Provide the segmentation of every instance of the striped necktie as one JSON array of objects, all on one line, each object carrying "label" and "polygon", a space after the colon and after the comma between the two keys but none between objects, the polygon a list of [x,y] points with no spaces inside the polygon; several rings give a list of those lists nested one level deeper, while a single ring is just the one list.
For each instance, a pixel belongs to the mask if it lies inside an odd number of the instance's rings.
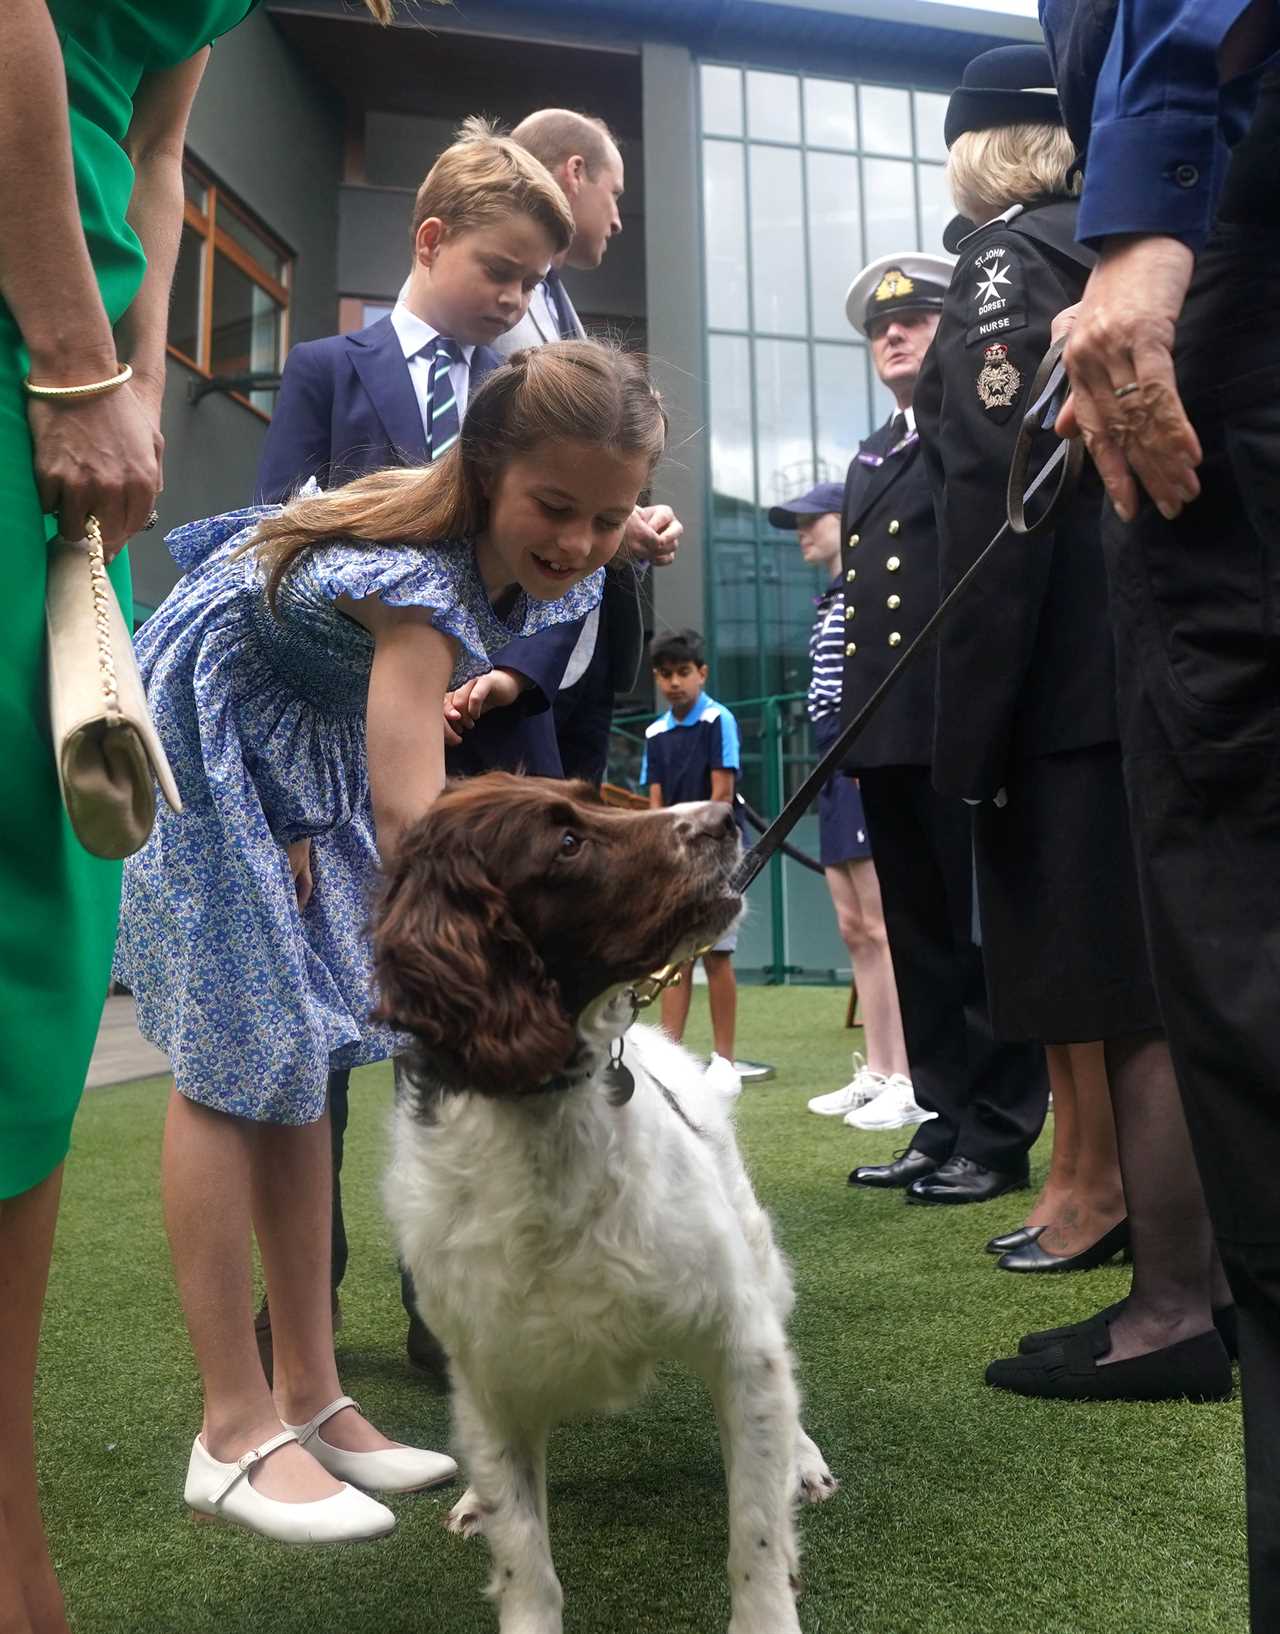
[{"label": "striped necktie", "polygon": [[448,337],[436,336],[424,350],[431,358],[430,375],[430,422],[428,442],[429,457],[433,461],[443,455],[458,439],[460,427],[459,410],[450,374],[451,365],[463,361],[463,354],[457,342]]},{"label": "striped necktie", "polygon": [[555,315],[560,339],[564,340],[577,338],[577,330],[574,324],[567,296],[558,272],[555,268],[550,268],[544,280],[544,288],[549,303]]}]

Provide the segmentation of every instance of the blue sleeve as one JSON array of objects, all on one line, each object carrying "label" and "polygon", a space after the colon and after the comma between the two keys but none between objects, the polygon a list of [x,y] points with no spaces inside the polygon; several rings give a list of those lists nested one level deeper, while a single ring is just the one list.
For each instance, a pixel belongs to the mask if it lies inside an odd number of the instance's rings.
[{"label": "blue sleeve", "polygon": [[[1231,145],[1243,135],[1256,86],[1256,74],[1225,89],[1218,84],[1217,51],[1249,0],[1120,0],[1094,96],[1078,236],[1087,243],[1122,233],[1173,235],[1198,252],[1211,227]],[[1063,26],[1063,6],[1042,0],[1042,21],[1051,36]]]},{"label": "blue sleeve", "polygon": [[730,711],[722,706],[720,718],[721,729],[719,755],[712,760],[712,769],[730,769],[736,772],[740,771],[740,735],[736,719]]},{"label": "blue sleeve", "polygon": [[531,684],[516,707],[526,714],[539,713],[554,701],[567,665],[577,642],[584,621],[580,620],[552,625],[531,635],[518,638],[492,657],[494,666],[511,670],[527,678]]},{"label": "blue sleeve", "polygon": [[647,787],[652,783],[662,784],[663,739],[661,734],[653,738],[646,738],[639,780],[641,785]]},{"label": "blue sleeve", "polygon": [[332,452],[333,377],[317,347],[308,344],[295,347],[287,359],[275,407],[262,451],[257,480],[257,503],[284,503],[310,478],[314,476],[323,489],[327,484]]}]

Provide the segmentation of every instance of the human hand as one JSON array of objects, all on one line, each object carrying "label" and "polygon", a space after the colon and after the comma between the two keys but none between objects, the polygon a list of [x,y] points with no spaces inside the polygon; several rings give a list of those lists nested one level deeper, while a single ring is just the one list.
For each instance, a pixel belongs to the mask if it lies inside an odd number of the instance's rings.
[{"label": "human hand", "polygon": [[306,907],[312,895],[314,884],[311,868],[311,839],[302,839],[291,844],[287,847],[290,869],[292,873],[298,908],[300,912]]},{"label": "human hand", "polygon": [[125,389],[132,391],[150,425],[159,478],[153,499],[153,505],[163,491],[163,460],[165,440],[161,430],[163,407],[164,379],[141,375],[136,370],[134,376]]},{"label": "human hand", "polygon": [[684,528],[669,506],[663,505],[636,507],[624,530],[623,548],[629,559],[646,561],[655,566],[667,566],[674,562]]},{"label": "human hand", "polygon": [[1194,266],[1194,254],[1177,239],[1152,235],[1109,239],[1086,287],[1064,356],[1073,389],[1055,424],[1060,437],[1082,435],[1119,517],[1127,523],[1137,514],[1139,483],[1169,520],[1201,492],[1195,470],[1203,453],[1178,395],[1172,354],[1175,328]]},{"label": "human hand", "polygon": [[1052,322],[1051,329],[1051,341],[1055,344],[1066,335],[1070,335],[1073,330],[1079,315],[1081,303],[1076,303],[1059,312]]},{"label": "human hand", "polygon": [[483,714],[493,709],[508,706],[517,701],[528,683],[525,677],[510,669],[497,668],[474,678],[446,695],[444,701],[444,732],[446,744],[452,747],[462,743],[461,733],[472,729]]},{"label": "human hand", "polygon": [[85,518],[92,513],[100,524],[106,558],[110,560],[129,539],[144,527],[160,485],[159,430],[150,420],[139,399],[126,385],[106,395],[78,402],[30,399],[28,417],[34,445],[34,470],[42,509],[58,515],[61,536],[71,541],[85,538]]}]

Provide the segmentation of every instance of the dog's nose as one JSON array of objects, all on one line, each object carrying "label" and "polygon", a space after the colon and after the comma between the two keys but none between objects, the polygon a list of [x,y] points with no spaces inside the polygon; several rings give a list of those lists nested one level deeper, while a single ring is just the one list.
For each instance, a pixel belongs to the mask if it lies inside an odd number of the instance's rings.
[{"label": "dog's nose", "polygon": [[737,834],[736,825],[730,807],[723,802],[709,801],[700,803],[688,803],[676,808],[679,812],[676,824],[676,832],[682,839],[691,840],[703,837],[713,839],[724,839]]}]

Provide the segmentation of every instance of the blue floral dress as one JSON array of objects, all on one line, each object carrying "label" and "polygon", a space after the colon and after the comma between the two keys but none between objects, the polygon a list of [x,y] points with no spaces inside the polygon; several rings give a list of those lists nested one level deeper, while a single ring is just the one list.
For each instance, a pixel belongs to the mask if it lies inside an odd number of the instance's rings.
[{"label": "blue floral dress", "polygon": [[[366,756],[366,702],[374,644],[369,632],[336,609],[339,596],[430,608],[433,625],[459,642],[453,687],[491,668],[489,656],[518,636],[583,616],[601,598],[601,572],[550,603],[519,596],[507,619],[494,613],[467,540],[427,548],[335,542],[312,550],[285,576],[273,615],[255,554],[235,555],[258,521],[280,507],[257,507],[186,525],[166,540],[185,576],[137,636],[136,647],[150,706],[185,803],[180,817],[162,805],[148,844],[126,864],[115,975],[134,992],[142,1033],[168,1054],[180,1092],[201,1104],[258,1121],[302,1125],[322,1115],[327,1071],[386,1058],[397,1044],[392,1030],[371,1023],[372,979],[367,924],[378,869]],[[312,839],[313,895],[299,914],[285,847],[302,838]]]}]

